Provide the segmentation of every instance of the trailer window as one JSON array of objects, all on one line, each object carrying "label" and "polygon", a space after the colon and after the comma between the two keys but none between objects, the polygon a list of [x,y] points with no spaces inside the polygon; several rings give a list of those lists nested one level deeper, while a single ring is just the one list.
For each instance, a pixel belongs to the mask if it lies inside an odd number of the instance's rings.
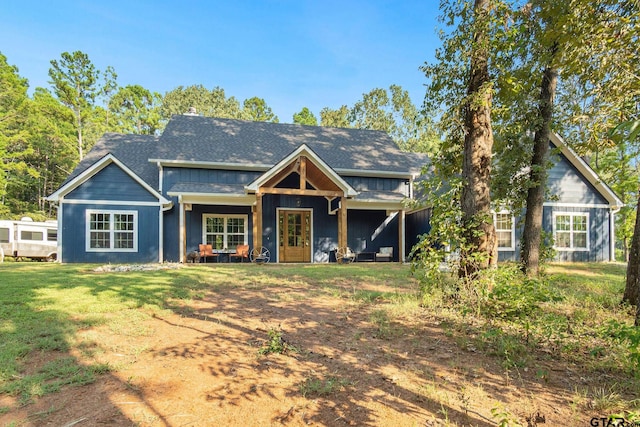
[{"label": "trailer window", "polygon": [[9,228],[0,228],[0,243],[9,243]]},{"label": "trailer window", "polygon": [[48,229],[47,232],[47,240],[50,241],[57,241],[57,230],[55,229]]},{"label": "trailer window", "polygon": [[21,232],[21,240],[39,241],[43,241],[43,236],[44,236],[43,232],[39,231],[35,231],[23,230]]}]

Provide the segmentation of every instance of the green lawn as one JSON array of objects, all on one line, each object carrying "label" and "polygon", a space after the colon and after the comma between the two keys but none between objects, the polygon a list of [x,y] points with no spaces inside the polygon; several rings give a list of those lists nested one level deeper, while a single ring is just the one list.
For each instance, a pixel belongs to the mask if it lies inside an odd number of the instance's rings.
[{"label": "green lawn", "polygon": [[[60,390],[63,386],[91,383],[98,375],[116,368],[106,365],[80,365],[69,354],[70,349],[82,350],[80,341],[76,339],[77,332],[98,324],[116,328],[136,328],[136,322],[165,310],[174,310],[185,301],[196,300],[218,289],[229,287],[256,289],[287,285],[296,290],[287,297],[296,299],[296,291],[307,297],[315,295],[347,298],[372,307],[383,299],[386,306],[372,310],[372,319],[382,325],[395,316],[416,316],[428,311],[462,348],[471,346],[502,361],[506,369],[527,367],[532,353],[543,349],[553,356],[579,364],[586,370],[612,372],[614,378],[629,378],[620,385],[621,394],[638,392],[638,347],[632,344],[634,337],[639,336],[632,327],[633,310],[619,304],[624,288],[625,267],[619,264],[555,264],[547,267],[544,279],[530,288],[514,289],[505,297],[485,300],[478,310],[464,310],[442,297],[420,295],[420,286],[411,275],[410,267],[396,264],[306,265],[253,265],[193,266],[160,270],[95,273],[96,265],[63,265],[52,263],[0,263],[0,394],[10,394],[26,405],[35,397]],[[45,352],[61,355],[35,371],[28,369],[29,362]],[[386,284],[393,290],[385,293],[366,290],[364,284]],[[0,415],[10,409],[0,406]],[[527,315],[517,312],[522,306]],[[628,404],[637,407],[638,401]]]}]

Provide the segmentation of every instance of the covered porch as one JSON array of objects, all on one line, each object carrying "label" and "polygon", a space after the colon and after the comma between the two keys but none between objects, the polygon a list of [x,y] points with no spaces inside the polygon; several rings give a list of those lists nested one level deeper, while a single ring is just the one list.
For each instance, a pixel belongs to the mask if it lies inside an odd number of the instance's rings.
[{"label": "covered porch", "polygon": [[210,243],[215,250],[232,251],[236,244],[248,244],[253,252],[269,252],[271,262],[287,263],[291,262],[312,263],[335,261],[335,251],[340,248],[349,248],[358,255],[358,261],[377,260],[375,255],[382,248],[392,248],[392,261],[403,261],[405,257],[405,212],[402,205],[403,195],[389,192],[357,191],[304,144],[284,159],[249,183],[231,185],[201,184],[197,189],[191,186],[173,188],[170,194],[178,198],[180,233],[180,259],[186,263],[188,254],[199,243]]}]

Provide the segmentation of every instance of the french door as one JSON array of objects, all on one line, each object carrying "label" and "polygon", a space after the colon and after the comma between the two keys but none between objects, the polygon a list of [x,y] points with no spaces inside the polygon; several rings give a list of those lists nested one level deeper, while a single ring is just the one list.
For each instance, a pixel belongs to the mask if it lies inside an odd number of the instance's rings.
[{"label": "french door", "polygon": [[279,262],[311,262],[311,211],[280,210],[279,215]]}]

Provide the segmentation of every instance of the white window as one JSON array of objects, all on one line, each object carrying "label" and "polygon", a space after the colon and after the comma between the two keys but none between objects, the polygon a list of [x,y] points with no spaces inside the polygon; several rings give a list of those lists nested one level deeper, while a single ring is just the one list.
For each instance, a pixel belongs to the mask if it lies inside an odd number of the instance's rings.
[{"label": "white window", "polygon": [[235,249],[237,245],[246,245],[248,238],[248,215],[229,215],[205,214],[203,217],[203,234],[202,239],[203,243],[212,245],[213,249],[221,250],[222,249]]},{"label": "white window", "polygon": [[576,213],[554,212],[553,217],[554,241],[555,243],[554,247],[558,250],[589,250],[589,237],[588,230],[589,218],[588,213]]},{"label": "white window", "polygon": [[137,246],[138,216],[136,211],[109,211],[87,210],[87,231],[86,250],[93,252],[103,251],[112,252],[137,252]]},{"label": "white window", "polygon": [[515,250],[515,224],[513,216],[509,211],[502,211],[493,214],[494,216],[494,223],[498,245],[498,250],[507,251],[511,251]]}]

